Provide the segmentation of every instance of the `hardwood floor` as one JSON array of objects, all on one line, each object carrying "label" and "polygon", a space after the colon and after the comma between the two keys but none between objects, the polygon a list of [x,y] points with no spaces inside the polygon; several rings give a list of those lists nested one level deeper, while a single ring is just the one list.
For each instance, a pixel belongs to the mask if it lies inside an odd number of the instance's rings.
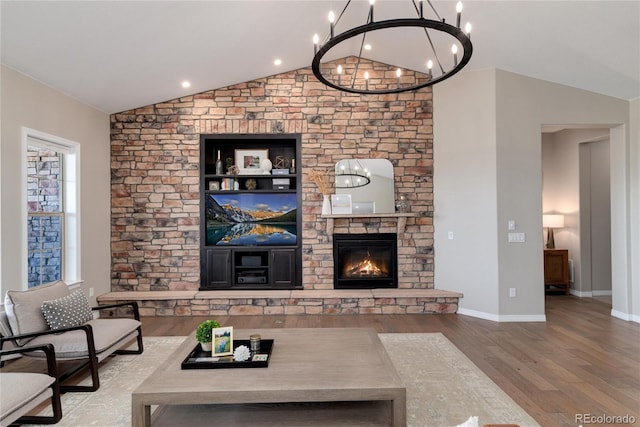
[{"label": "hardwood floor", "polygon": [[[610,304],[594,299],[560,295],[546,296],[547,323],[498,323],[461,315],[407,315],[291,316],[248,316],[216,317],[220,323],[242,329],[261,328],[358,327],[370,327],[381,333],[418,332],[441,332],[515,401],[543,426],[570,426],[594,424],[575,418],[579,414],[594,417],[632,416],[640,426],[640,325],[610,317]],[[148,336],[189,335],[205,317],[145,317],[143,321],[143,334]],[[596,425],[621,425],[612,418]]]}]

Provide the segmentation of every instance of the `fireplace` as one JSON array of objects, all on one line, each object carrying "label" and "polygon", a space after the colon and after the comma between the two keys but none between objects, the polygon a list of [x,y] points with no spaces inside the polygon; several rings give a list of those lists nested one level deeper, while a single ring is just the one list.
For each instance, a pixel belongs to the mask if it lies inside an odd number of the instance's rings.
[{"label": "fireplace", "polygon": [[374,234],[334,234],[333,238],[334,244],[334,289],[359,289],[398,288],[397,265],[397,235],[392,233],[376,233]]}]

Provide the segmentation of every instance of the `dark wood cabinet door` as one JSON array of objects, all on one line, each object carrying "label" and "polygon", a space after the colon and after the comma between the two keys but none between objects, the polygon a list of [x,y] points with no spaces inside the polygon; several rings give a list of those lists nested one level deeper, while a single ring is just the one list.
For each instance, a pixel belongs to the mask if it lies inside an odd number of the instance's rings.
[{"label": "dark wood cabinet door", "polygon": [[296,249],[273,249],[271,252],[271,282],[274,286],[281,287],[292,287],[295,283],[295,261]]},{"label": "dark wood cabinet door", "polygon": [[208,288],[230,288],[232,276],[231,271],[231,250],[206,250],[206,283]]},{"label": "dark wood cabinet door", "polygon": [[568,256],[568,250],[564,249],[548,249],[544,251],[544,283],[546,288],[553,286],[560,286],[564,287],[565,293],[569,294],[569,285]]}]

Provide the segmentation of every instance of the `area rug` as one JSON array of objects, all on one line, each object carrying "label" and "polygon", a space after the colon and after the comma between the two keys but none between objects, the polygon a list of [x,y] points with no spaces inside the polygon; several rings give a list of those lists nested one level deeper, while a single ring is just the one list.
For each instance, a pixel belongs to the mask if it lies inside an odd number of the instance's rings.
[{"label": "area rug", "polygon": [[[477,416],[480,426],[487,423],[510,423],[526,427],[539,425],[447,339],[441,333],[401,333],[397,334],[378,334],[407,389],[407,425],[414,427],[452,427],[462,423],[471,416]],[[131,392],[182,343],[185,337],[144,337],[145,351],[140,355],[120,355],[103,363],[100,368],[101,388],[94,393],[67,393],[62,396],[63,418],[56,426],[69,427],[91,426],[106,427],[131,426]],[[216,426],[213,418],[206,425]],[[41,414],[51,413],[47,407]]]}]

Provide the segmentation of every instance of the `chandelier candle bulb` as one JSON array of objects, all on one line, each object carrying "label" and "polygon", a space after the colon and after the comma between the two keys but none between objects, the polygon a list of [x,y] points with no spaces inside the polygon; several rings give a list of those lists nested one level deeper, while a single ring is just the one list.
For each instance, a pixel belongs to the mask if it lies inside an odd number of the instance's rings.
[{"label": "chandelier candle bulb", "polygon": [[366,90],[370,89],[369,88],[369,74],[370,73],[366,72],[364,74]]},{"label": "chandelier candle bulb", "polygon": [[461,1],[458,1],[456,5],[457,18],[456,21],[456,27],[460,28],[461,14],[463,7],[463,5]]},{"label": "chandelier candle bulb", "polygon": [[454,67],[457,66],[458,59],[457,56],[458,49],[456,44],[452,45],[451,51],[453,55],[454,59]]},{"label": "chandelier candle bulb", "polygon": [[467,22],[465,26],[465,30],[464,30],[468,38],[470,39],[470,35],[472,28],[472,26],[470,22]]},{"label": "chandelier candle bulb", "polygon": [[313,37],[314,49],[314,55],[318,54],[317,53],[318,48],[319,44],[319,36],[316,32]]},{"label": "chandelier candle bulb", "polygon": [[330,24],[330,38],[332,38],[333,40],[334,34],[334,29],[335,15],[333,11],[330,11],[328,15],[328,17]]},{"label": "chandelier candle bulb", "polygon": [[433,60],[432,62],[432,60],[428,60],[427,64],[428,74],[429,79],[433,78],[432,77]]},{"label": "chandelier candle bulb", "polygon": [[338,77],[338,84],[341,85],[341,75],[343,70],[341,65],[338,65],[337,69]]},{"label": "chandelier candle bulb", "polygon": [[370,10],[369,23],[374,22],[374,6],[375,0],[369,0],[370,6]]}]

